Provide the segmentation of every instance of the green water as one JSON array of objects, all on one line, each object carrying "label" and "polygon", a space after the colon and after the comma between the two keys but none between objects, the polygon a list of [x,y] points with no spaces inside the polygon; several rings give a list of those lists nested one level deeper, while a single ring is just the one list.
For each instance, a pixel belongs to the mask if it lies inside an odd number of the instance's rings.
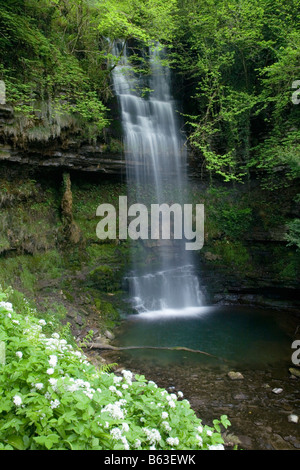
[{"label": "green water", "polygon": [[261,367],[266,367],[289,360],[291,356],[291,339],[282,326],[284,322],[280,316],[272,312],[250,308],[226,307],[203,307],[189,311],[175,311],[152,312],[142,315],[131,315],[125,321],[116,339],[116,345],[128,347],[128,346],[155,347],[161,348],[168,347],[182,347],[205,352],[212,356],[184,351],[172,351],[148,349],[139,349],[126,351],[127,355],[145,362],[165,366],[172,363],[199,362],[212,364],[224,361],[237,365]]}]

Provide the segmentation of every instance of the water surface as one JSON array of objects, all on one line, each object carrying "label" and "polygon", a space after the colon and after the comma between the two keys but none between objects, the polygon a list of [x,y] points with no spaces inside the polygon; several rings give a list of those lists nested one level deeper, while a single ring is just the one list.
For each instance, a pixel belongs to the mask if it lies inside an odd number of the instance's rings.
[{"label": "water surface", "polygon": [[[152,362],[163,366],[174,363],[181,364],[188,362],[210,364],[215,364],[223,361],[238,365],[257,367],[267,367],[272,364],[288,360],[291,355],[291,341],[288,335],[283,329],[274,311],[250,308],[205,306],[206,307],[190,307],[182,309],[168,308],[156,311],[149,311],[135,315],[129,315],[120,329],[117,342],[121,347],[138,346],[142,348],[126,352],[128,354],[148,363]],[[211,355],[181,351],[166,351],[162,349],[142,349],[143,347],[164,348],[182,347],[204,352]]]}]

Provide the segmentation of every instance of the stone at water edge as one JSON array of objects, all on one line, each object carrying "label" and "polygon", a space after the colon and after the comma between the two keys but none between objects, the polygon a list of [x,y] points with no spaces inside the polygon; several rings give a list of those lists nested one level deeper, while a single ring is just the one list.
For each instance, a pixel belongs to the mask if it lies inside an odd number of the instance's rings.
[{"label": "stone at water edge", "polygon": [[293,376],[300,377],[300,369],[294,368],[290,368],[289,371]]},{"label": "stone at water edge", "polygon": [[244,376],[239,372],[231,371],[227,373],[228,377],[232,380],[240,380],[244,379]]},{"label": "stone at water edge", "polygon": [[106,337],[107,338],[110,340],[113,340],[115,337],[113,333],[108,330],[106,330],[104,334]]},{"label": "stone at water edge", "polygon": [[297,425],[299,418],[298,416],[294,414],[290,414],[288,417],[288,421],[291,422],[296,423]]},{"label": "stone at water edge", "polygon": [[274,388],[272,391],[273,393],[278,394],[282,393],[283,391],[283,389],[281,388]]}]

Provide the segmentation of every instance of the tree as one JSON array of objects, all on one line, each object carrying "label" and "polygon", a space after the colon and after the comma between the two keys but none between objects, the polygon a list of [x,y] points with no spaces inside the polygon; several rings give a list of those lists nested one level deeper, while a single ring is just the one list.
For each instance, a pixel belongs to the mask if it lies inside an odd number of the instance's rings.
[{"label": "tree", "polygon": [[211,174],[218,174],[226,181],[241,180],[253,170],[265,171],[271,160],[271,154],[275,144],[277,155],[273,160],[273,167],[283,163],[282,159],[288,145],[295,149],[295,155],[287,155],[285,161],[290,171],[297,159],[299,109],[292,109],[291,99],[291,83],[299,68],[299,0],[269,2],[269,0],[258,1],[189,0],[179,2],[181,21],[174,41],[175,51],[173,55],[174,61],[189,87],[187,94],[189,105],[186,109],[186,121],[190,145],[196,156]]}]

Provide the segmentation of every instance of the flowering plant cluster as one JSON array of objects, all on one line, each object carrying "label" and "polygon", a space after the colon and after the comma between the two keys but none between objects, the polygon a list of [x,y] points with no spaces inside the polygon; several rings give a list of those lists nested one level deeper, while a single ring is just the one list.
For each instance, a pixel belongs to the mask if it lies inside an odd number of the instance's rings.
[{"label": "flowering plant cluster", "polygon": [[160,450],[183,449],[224,449],[224,442],[221,435],[220,424],[226,428],[230,423],[225,415],[214,421],[213,428],[202,424],[181,392],[171,394],[139,374],[134,376],[131,371],[123,370],[119,376],[97,368],[89,362],[84,354],[71,345],[57,333],[47,336],[44,332],[47,323],[33,315],[29,308],[26,316],[15,313],[12,304],[8,302],[4,293],[0,291],[0,342],[5,343],[5,355],[0,366],[0,449],[5,450],[50,450],[62,449],[77,450],[128,450],[155,449]]}]

